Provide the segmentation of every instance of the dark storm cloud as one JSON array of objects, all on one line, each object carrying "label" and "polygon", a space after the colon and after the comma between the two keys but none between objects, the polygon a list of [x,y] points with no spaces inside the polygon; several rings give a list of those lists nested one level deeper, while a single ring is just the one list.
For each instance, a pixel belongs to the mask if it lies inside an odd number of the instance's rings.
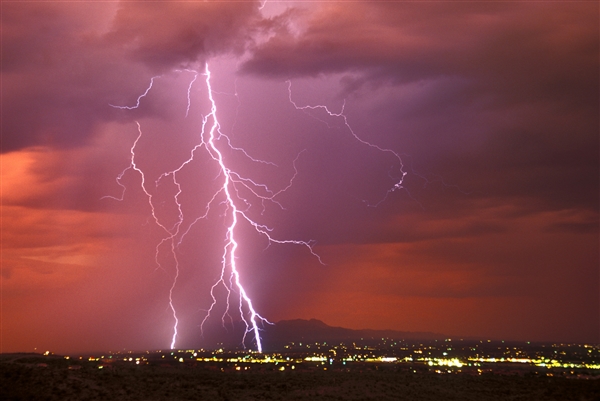
[{"label": "dark storm cloud", "polygon": [[78,146],[88,141],[96,124],[102,121],[123,119],[122,115],[107,105],[125,99],[131,99],[131,93],[143,93],[151,76],[176,68],[188,67],[217,54],[242,51],[246,39],[248,26],[256,16],[256,2],[221,3],[139,2],[111,3],[70,3],[66,6],[60,3],[13,3],[3,4],[2,95],[2,152],[10,151],[36,145],[62,147]]},{"label": "dark storm cloud", "polygon": [[191,2],[187,3],[173,2],[158,2],[149,4],[144,2],[125,2],[117,12],[111,32],[106,35],[107,43],[125,49],[126,54],[133,59],[141,61],[160,72],[178,66],[185,66],[225,52],[242,52],[249,35],[249,22],[258,15],[257,2],[248,1],[230,3],[224,2]]},{"label": "dark storm cloud", "polygon": [[[475,3],[437,3],[433,4],[405,3],[370,3],[354,4],[352,8],[344,4],[329,4],[312,13],[307,12],[287,13],[273,19],[275,36],[253,49],[251,58],[243,64],[242,71],[264,75],[288,78],[338,72],[357,72],[362,76],[357,80],[370,82],[383,80],[398,83],[433,79],[439,77],[462,77],[480,86],[494,87],[496,91],[508,83],[507,89],[523,101],[573,93],[578,101],[595,100],[589,79],[597,77],[593,74],[597,59],[597,24],[594,11],[598,9],[594,3],[572,4],[513,4],[479,2]],[[585,98],[581,98],[581,90],[585,90]],[[516,82],[526,87],[519,87]]]},{"label": "dark storm cloud", "polygon": [[255,46],[251,57],[241,67],[242,72],[283,79],[345,73],[345,96],[375,91],[381,86],[395,86],[400,93],[411,85],[421,87],[412,104],[383,104],[379,110],[368,110],[387,119],[387,126],[381,125],[394,148],[418,156],[416,164],[445,177],[448,182],[461,183],[461,188],[475,196],[512,198],[524,196],[542,198],[553,208],[579,204],[595,210],[598,204],[598,72],[599,64],[597,3],[502,3],[490,2],[448,3],[395,3],[329,4],[313,11],[299,10],[273,18],[270,28],[276,33],[269,40]]}]

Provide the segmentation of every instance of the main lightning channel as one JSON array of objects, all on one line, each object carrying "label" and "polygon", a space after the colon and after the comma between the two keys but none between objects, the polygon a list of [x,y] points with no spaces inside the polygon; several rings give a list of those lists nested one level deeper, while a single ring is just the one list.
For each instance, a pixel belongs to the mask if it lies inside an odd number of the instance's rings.
[{"label": "main lightning channel", "polygon": [[211,105],[211,113],[206,117],[212,117],[213,122],[210,128],[207,142],[207,149],[210,155],[218,164],[224,177],[222,189],[226,199],[226,203],[231,212],[232,220],[227,229],[227,242],[224,249],[221,279],[211,289],[211,294],[213,297],[213,303],[210,308],[207,317],[215,304],[215,299],[213,293],[215,286],[224,279],[224,274],[229,266],[242,301],[247,305],[250,315],[248,323],[245,319],[242,308],[244,306],[240,302],[240,312],[242,319],[246,322],[247,328],[244,336],[250,332],[253,332],[258,352],[262,352],[262,344],[259,332],[258,321],[269,322],[257,313],[249,296],[240,281],[240,276],[236,262],[236,252],[238,245],[236,239],[235,232],[238,222],[238,214],[240,213],[232,197],[231,191],[232,181],[232,172],[226,165],[224,161],[223,155],[215,143],[216,135],[219,131],[219,124],[217,116],[217,107],[214,98],[210,79],[211,74],[207,63],[205,69],[206,83],[208,91],[208,95]]}]

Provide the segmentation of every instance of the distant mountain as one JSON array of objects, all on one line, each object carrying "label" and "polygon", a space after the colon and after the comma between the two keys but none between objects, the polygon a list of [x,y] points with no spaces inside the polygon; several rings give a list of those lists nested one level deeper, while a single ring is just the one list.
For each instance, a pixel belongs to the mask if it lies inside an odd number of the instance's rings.
[{"label": "distant mountain", "polygon": [[443,339],[448,337],[441,334],[428,332],[410,332],[390,330],[373,330],[369,329],[357,330],[340,327],[336,327],[330,326],[319,320],[315,319],[306,320],[302,319],[297,319],[293,320],[286,320],[280,321],[273,325],[266,325],[261,333],[261,337],[266,350],[277,350],[290,343],[313,343],[317,342],[321,343],[326,342],[332,344],[342,342],[346,343],[351,342],[362,343],[381,340],[383,338],[390,338],[398,340],[426,340]]},{"label": "distant mountain", "polygon": [[[269,352],[283,350],[285,346],[294,343],[298,346],[301,342],[305,344],[318,343],[338,344],[342,342],[348,344],[354,343],[361,346],[373,346],[381,343],[382,337],[397,340],[438,340],[448,338],[445,334],[426,332],[411,332],[391,330],[377,330],[367,329],[359,330],[330,326],[320,320],[314,319],[307,320],[301,319],[294,320],[283,320],[273,324],[264,324],[261,328],[260,335],[264,350]],[[188,342],[188,349],[197,347],[207,349],[238,349],[243,348],[242,340],[247,329],[245,323],[237,321],[231,326],[224,327],[215,325],[205,328],[201,339],[182,340],[182,344]],[[245,347],[255,349],[252,333],[246,333],[245,340]]]}]

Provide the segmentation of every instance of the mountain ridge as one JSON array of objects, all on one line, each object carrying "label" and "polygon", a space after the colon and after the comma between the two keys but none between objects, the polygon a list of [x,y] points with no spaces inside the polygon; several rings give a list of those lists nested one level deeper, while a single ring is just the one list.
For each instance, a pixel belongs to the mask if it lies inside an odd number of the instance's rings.
[{"label": "mountain ridge", "polygon": [[426,332],[414,332],[386,329],[382,330],[372,329],[352,329],[336,326],[330,326],[322,321],[317,319],[292,319],[290,320],[282,320],[272,325],[265,326],[261,332],[261,338],[266,348],[273,349],[279,349],[290,343],[302,342],[311,343],[321,343],[326,342],[330,343],[339,342],[378,340],[385,338],[392,338],[398,340],[405,340],[409,339],[414,340],[431,340],[448,338],[447,336],[438,333]]}]

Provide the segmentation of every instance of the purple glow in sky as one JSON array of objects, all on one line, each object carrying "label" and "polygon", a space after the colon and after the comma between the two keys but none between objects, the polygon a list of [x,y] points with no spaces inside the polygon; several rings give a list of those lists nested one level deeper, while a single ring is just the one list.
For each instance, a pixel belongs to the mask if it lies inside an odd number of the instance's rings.
[{"label": "purple glow in sky", "polygon": [[[61,353],[81,350],[165,348],[171,344],[175,309],[177,320],[177,347],[199,347],[251,316],[249,305],[271,322],[296,318],[318,318],[329,324],[354,328],[395,329],[503,339],[596,342],[600,341],[599,204],[599,9],[598,2],[266,2],[162,2],[2,2],[2,352],[50,349]],[[248,221],[257,222],[276,240],[309,241],[312,248],[270,241]],[[245,296],[230,278],[232,264],[237,264]],[[212,93],[208,92],[203,67],[210,63]],[[229,314],[223,299],[233,289]],[[228,178],[232,204],[222,191]],[[234,238],[226,230],[238,218]],[[256,340],[247,337],[246,346],[256,348]],[[134,142],[136,172],[131,165]],[[218,120],[218,135],[209,139]],[[213,99],[219,113],[211,116]]]}]

